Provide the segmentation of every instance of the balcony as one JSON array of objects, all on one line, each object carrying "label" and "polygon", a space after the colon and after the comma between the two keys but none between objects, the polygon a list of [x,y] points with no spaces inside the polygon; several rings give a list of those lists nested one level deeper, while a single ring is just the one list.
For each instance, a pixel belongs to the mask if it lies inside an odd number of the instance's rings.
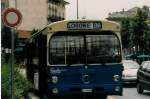
[{"label": "balcony", "polygon": [[69,3],[63,0],[48,0],[50,1],[48,2],[60,4],[59,3],[65,4],[69,4]]},{"label": "balcony", "polygon": [[48,21],[54,22],[59,21],[66,19],[63,17],[62,17],[55,15],[48,15],[48,19],[47,17]]},{"label": "balcony", "polygon": [[64,0],[49,0],[49,2],[56,3],[60,3]]}]

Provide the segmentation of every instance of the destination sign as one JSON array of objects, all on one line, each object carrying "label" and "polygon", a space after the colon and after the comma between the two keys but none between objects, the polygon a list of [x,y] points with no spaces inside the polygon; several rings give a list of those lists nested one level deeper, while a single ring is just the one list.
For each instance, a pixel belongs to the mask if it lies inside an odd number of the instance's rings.
[{"label": "destination sign", "polygon": [[102,26],[101,22],[70,22],[67,24],[67,28],[73,30],[89,30],[96,29],[97,30],[102,28]]}]

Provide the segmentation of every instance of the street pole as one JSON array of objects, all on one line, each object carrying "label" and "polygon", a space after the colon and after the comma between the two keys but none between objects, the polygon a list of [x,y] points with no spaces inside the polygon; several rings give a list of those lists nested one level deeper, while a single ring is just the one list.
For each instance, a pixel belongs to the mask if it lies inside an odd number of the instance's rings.
[{"label": "street pole", "polygon": [[14,99],[14,40],[15,28],[12,28],[11,31],[12,31],[11,34],[11,95],[12,99]]},{"label": "street pole", "polygon": [[78,0],[77,1],[77,19],[79,19],[78,10]]},{"label": "street pole", "polygon": [[[11,30],[11,98],[14,99],[14,90],[15,92],[14,87],[14,37],[16,30],[16,29],[14,26]],[[15,7],[17,10],[17,0],[15,0]]]},{"label": "street pole", "polygon": [[14,99],[14,35],[16,31],[17,26],[19,26],[21,22],[22,18],[22,15],[19,10],[18,10],[14,8],[7,8],[3,13],[3,21],[5,25],[11,28],[11,68],[10,66],[11,71],[10,72],[11,76],[10,81],[11,79],[11,84],[10,82],[11,88],[10,86],[11,90],[11,99]]}]

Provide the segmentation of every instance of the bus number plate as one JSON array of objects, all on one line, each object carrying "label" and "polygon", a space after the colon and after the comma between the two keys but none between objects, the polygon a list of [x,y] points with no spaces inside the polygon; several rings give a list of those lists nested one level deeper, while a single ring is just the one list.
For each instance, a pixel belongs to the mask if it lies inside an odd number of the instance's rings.
[{"label": "bus number plate", "polygon": [[92,92],[92,89],[82,89],[82,92]]}]

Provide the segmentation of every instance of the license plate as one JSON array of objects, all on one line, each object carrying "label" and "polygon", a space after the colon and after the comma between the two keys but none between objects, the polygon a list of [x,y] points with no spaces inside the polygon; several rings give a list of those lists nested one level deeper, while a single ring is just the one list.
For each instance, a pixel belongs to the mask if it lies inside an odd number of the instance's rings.
[{"label": "license plate", "polygon": [[82,92],[92,92],[92,89],[82,89]]}]

